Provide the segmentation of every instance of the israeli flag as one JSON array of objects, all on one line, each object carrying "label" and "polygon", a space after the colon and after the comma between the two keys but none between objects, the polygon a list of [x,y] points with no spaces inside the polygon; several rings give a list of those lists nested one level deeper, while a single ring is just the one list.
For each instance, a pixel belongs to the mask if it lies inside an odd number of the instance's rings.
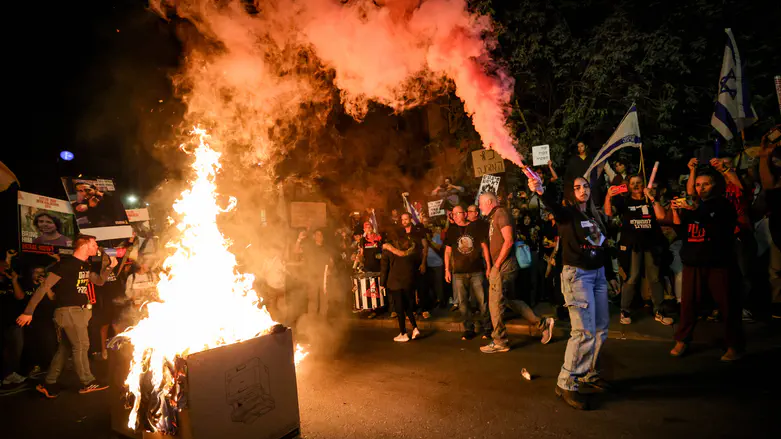
[{"label": "israeli flag", "polygon": [[747,85],[743,80],[743,69],[737,46],[730,28],[724,29],[728,37],[725,49],[718,89],[718,94],[714,112],[710,123],[725,139],[730,140],[744,128],[749,126],[757,120],[756,114],[750,103],[750,99]]},{"label": "israeli flag", "polygon": [[634,102],[615,131],[606,143],[598,152],[595,156],[593,162],[585,173],[583,177],[590,181],[591,172],[617,151],[626,147],[642,147],[636,106]]},{"label": "israeli flag", "polygon": [[405,195],[402,195],[403,199],[404,206],[406,211],[410,214],[412,223],[416,225],[420,224],[420,215],[413,205],[410,203]]}]

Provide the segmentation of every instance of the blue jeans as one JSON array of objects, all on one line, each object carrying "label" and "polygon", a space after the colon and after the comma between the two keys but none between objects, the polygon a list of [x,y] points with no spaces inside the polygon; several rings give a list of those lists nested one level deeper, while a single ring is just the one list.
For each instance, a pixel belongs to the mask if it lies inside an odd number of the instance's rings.
[{"label": "blue jeans", "polygon": [[470,294],[476,300],[479,310],[479,316],[482,326],[483,333],[490,334],[490,318],[487,307],[485,297],[485,292],[483,286],[485,275],[481,272],[475,273],[455,273],[453,276],[453,289],[456,296],[459,309],[463,319],[463,325],[464,331],[474,331],[475,327],[472,317],[472,312],[470,306]]},{"label": "blue jeans", "polygon": [[566,348],[564,360],[561,371],[558,377],[558,386],[565,390],[578,391],[578,382],[591,382],[599,379],[599,372],[597,366],[600,351],[608,335],[609,313],[608,309],[607,282],[605,277],[604,268],[592,270],[586,270],[572,266],[564,265],[561,275],[562,291],[566,305],[569,311],[571,326],[571,334]]}]

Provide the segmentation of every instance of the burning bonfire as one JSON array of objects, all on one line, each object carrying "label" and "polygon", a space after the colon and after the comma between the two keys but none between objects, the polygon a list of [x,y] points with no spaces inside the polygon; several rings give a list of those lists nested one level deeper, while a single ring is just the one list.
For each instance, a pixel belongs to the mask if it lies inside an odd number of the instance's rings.
[{"label": "burning bonfire", "polygon": [[[195,175],[190,186],[172,206],[179,217],[176,226],[180,234],[166,245],[173,252],[167,257],[157,288],[159,301],[146,303],[147,317],[120,335],[119,339],[129,341],[134,349],[126,382],[128,402],[132,407],[128,421],[128,428],[176,435],[178,416],[184,402],[187,382],[185,358],[190,355],[225,345],[233,344],[275,331],[280,326],[272,318],[253,289],[254,276],[238,272],[236,258],[229,250],[231,242],[223,236],[217,226],[217,216],[234,208],[237,200],[231,197],[227,209],[220,208],[217,201],[215,178],[220,169],[220,154],[207,144],[209,136],[204,129],[194,128],[192,134],[198,145],[190,151],[184,144],[181,148],[194,159],[191,166]],[[295,365],[306,355],[298,345],[295,355]]]}]

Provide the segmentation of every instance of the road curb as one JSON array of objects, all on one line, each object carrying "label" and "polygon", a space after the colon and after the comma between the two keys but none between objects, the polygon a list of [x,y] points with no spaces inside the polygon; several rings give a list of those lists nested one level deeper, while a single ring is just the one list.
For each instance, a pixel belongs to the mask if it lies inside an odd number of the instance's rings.
[{"label": "road curb", "polygon": [[[670,342],[672,338],[661,337],[628,331],[608,330],[608,339],[664,342]],[[348,319],[348,324],[354,327],[373,328],[385,328],[392,329],[398,327],[397,320],[380,317],[373,319]],[[418,326],[422,331],[433,330],[461,333],[463,325],[459,322],[417,320]],[[536,327],[528,324],[512,323],[506,323],[507,333],[516,335],[531,336],[539,336],[540,334]],[[559,338],[568,338],[570,327],[567,325],[554,328],[554,337]],[[562,324],[557,321],[557,325]]]}]

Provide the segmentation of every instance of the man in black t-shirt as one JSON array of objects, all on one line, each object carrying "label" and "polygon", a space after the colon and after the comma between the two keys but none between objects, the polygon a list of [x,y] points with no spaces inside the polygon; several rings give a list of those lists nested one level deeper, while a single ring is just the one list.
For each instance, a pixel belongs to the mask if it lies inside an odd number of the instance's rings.
[{"label": "man in black t-shirt", "polygon": [[463,320],[464,333],[461,340],[468,340],[474,337],[475,333],[469,304],[471,295],[478,304],[484,340],[489,338],[491,333],[490,318],[485,300],[485,294],[483,286],[487,273],[487,269],[490,265],[490,256],[488,246],[477,223],[471,223],[466,220],[466,212],[462,206],[455,206],[452,212],[455,223],[449,227],[445,239],[445,279],[448,283],[452,281]]},{"label": "man in black t-shirt", "polygon": [[35,388],[47,398],[56,398],[58,394],[57,381],[67,359],[72,354],[75,369],[83,386],[78,393],[88,393],[105,389],[109,386],[97,381],[91,372],[88,358],[89,342],[88,324],[92,315],[92,305],[95,301],[93,284],[102,285],[108,277],[108,273],[118,262],[112,256],[109,266],[103,268],[100,274],[91,271],[90,258],[96,255],[98,248],[95,237],[80,234],[74,242],[74,252],[72,257],[65,257],[52,268],[41,286],[37,289],[23,313],[15,320],[20,327],[32,323],[34,311],[47,292],[53,290],[55,297],[55,309],[54,316],[56,324],[62,331],[61,339],[56,353],[52,361],[44,383]]},{"label": "man in black t-shirt", "polygon": [[738,360],[742,355],[744,344],[742,326],[742,307],[740,303],[741,296],[736,288],[731,288],[731,271],[736,263],[733,250],[734,242],[734,232],[737,222],[737,213],[733,205],[724,197],[715,193],[713,175],[697,175],[695,186],[699,200],[695,207],[685,204],[674,204],[673,209],[673,222],[676,226],[678,235],[684,237],[680,254],[683,265],[682,295],[679,325],[674,336],[676,344],[669,354],[676,357],[683,355],[692,338],[697,319],[698,306],[708,291],[719,307],[723,320],[726,342],[728,349],[720,360],[727,362]]}]

